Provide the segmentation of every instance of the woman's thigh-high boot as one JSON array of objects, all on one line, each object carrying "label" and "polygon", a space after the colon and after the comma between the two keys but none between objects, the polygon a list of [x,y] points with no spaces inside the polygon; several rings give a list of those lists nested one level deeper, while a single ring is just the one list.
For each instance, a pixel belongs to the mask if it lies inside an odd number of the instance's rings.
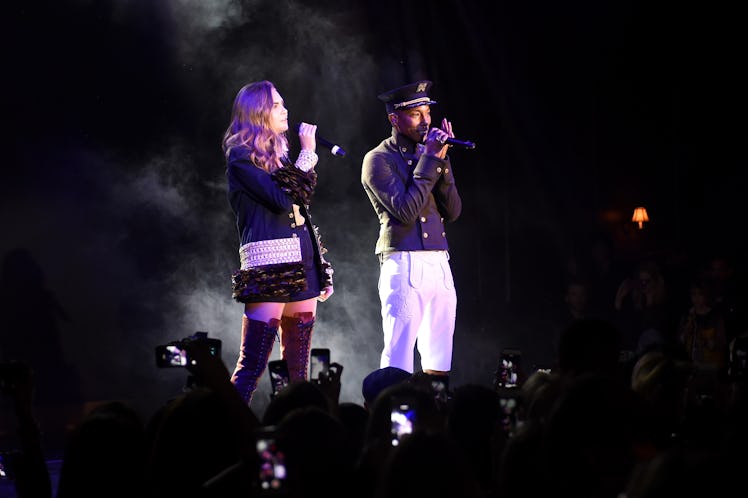
[{"label": "woman's thigh-high boot", "polygon": [[315,318],[313,312],[302,312],[296,313],[292,316],[282,316],[281,321],[281,357],[287,361],[291,381],[302,380],[306,380],[308,375],[307,371],[308,367],[312,332],[315,322]]},{"label": "woman's thigh-high boot", "polygon": [[258,382],[265,370],[278,332],[279,320],[273,318],[268,322],[253,320],[244,315],[242,325],[242,336],[239,356],[231,381],[245,402],[249,404]]}]

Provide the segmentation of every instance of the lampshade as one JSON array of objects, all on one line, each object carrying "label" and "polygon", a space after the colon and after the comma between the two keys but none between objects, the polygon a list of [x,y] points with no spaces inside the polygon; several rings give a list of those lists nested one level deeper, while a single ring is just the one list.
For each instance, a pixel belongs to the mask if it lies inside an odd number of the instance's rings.
[{"label": "lampshade", "polygon": [[641,229],[643,228],[643,223],[650,221],[645,207],[636,207],[632,217],[632,221],[638,223],[638,228]]}]

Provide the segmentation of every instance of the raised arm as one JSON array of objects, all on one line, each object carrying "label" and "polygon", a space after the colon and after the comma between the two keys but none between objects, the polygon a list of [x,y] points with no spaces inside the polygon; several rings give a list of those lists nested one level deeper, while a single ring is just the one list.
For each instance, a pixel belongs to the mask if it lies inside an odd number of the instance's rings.
[{"label": "raised arm", "polygon": [[423,154],[420,158],[412,176],[403,178],[398,171],[396,160],[384,153],[378,152],[370,152],[364,158],[362,170],[362,182],[364,186],[393,217],[402,223],[407,224],[413,223],[428,201],[428,197],[440,175],[445,163],[443,159],[430,155]]}]

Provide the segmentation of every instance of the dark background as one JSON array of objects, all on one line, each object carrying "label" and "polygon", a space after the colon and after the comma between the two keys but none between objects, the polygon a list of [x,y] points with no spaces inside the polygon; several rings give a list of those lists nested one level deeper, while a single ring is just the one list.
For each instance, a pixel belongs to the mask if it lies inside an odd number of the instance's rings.
[{"label": "dark background", "polygon": [[[313,346],[331,348],[333,360],[344,364],[342,400],[361,402],[360,380],[377,366],[381,344],[376,259],[373,254],[379,224],[359,182],[362,155],[390,133],[377,93],[419,79],[433,79],[434,120],[452,119],[457,136],[477,142],[475,151],[452,150],[453,170],[465,204],[462,216],[448,231],[459,302],[452,383],[490,383],[501,348],[521,347],[527,367],[545,359],[568,271],[588,265],[595,242],[605,241],[622,275],[643,257],[653,257],[674,273],[691,270],[713,253],[727,252],[740,270],[744,257],[745,125],[744,30],[736,14],[714,2],[586,1],[410,1],[194,0],[59,0],[6,3],[1,7],[3,162],[0,196],[2,274],[1,359],[23,358],[37,368],[40,404],[48,407],[107,399],[127,399],[148,414],[182,389],[186,372],[155,368],[153,347],[201,330],[223,340],[223,359],[232,368],[238,350],[241,307],[230,300],[229,276],[238,264],[238,239],[226,196],[221,140],[236,91],[247,82],[268,78],[277,85],[292,119],[318,123],[320,135],[336,140],[349,154],[341,160],[320,149],[319,186],[312,209],[336,270],[336,295],[320,307]],[[635,206],[646,205],[651,221],[638,231],[629,219]],[[270,383],[262,378],[256,409],[262,410]]]}]

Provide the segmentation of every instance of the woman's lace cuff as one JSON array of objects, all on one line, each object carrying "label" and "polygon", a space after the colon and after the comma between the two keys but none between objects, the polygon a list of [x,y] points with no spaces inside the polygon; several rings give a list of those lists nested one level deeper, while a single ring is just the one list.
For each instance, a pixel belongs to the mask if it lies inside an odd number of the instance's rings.
[{"label": "woman's lace cuff", "polygon": [[314,152],[310,150],[302,149],[299,154],[297,159],[295,163],[295,166],[305,172],[309,171],[317,164],[318,160],[318,155]]}]

